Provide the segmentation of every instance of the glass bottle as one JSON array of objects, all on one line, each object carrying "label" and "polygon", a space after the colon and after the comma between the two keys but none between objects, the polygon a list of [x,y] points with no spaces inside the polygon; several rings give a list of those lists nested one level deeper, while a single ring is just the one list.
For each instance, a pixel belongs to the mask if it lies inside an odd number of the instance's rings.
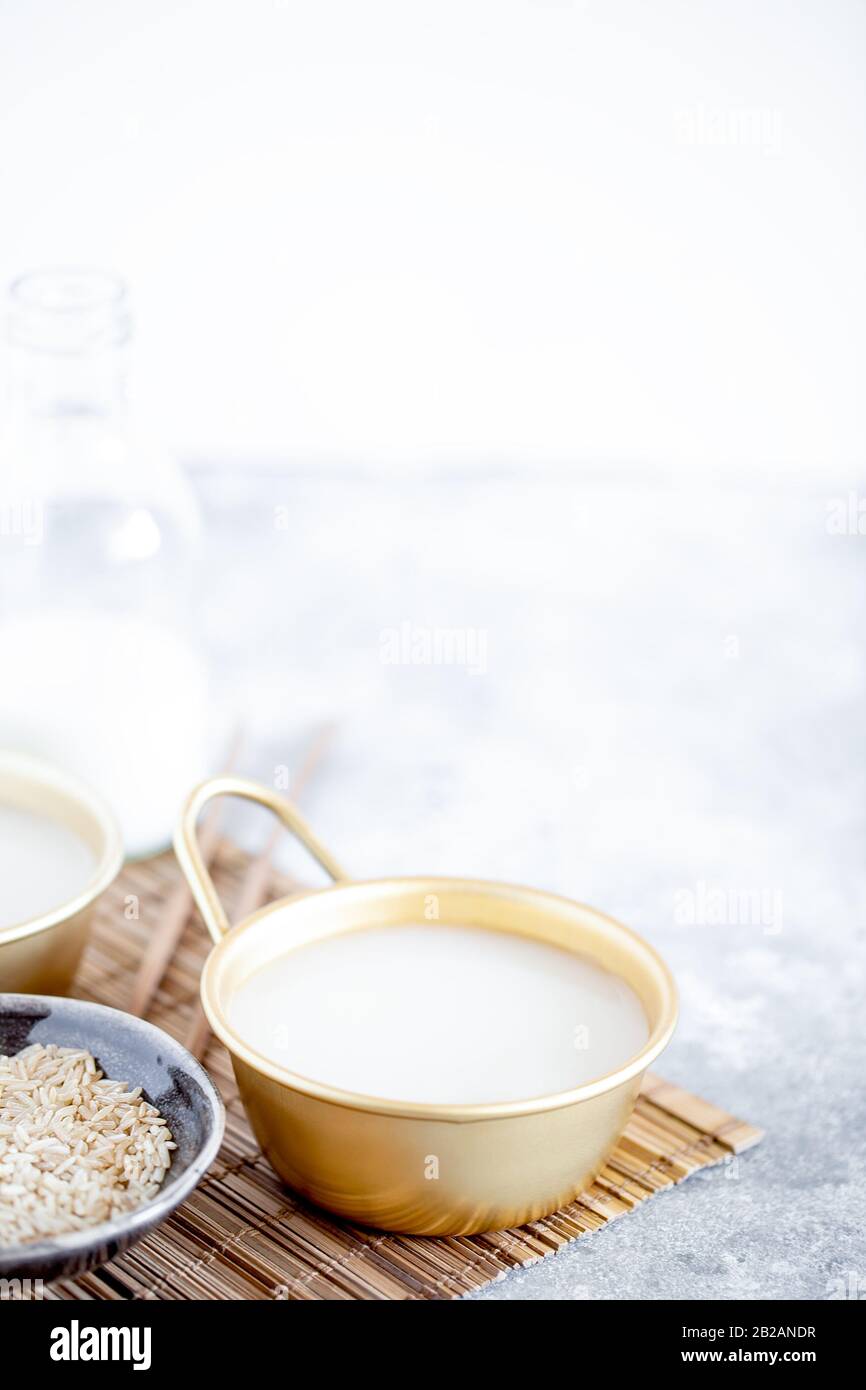
[{"label": "glass bottle", "polygon": [[69,767],[102,791],[120,818],[128,854],[141,855],[166,847],[184,794],[208,769],[208,685],[205,661],[196,633],[196,596],[200,519],[194,495],[177,462],[138,431],[127,406],[126,383],[131,321],[126,285],[106,273],[73,270],[36,272],[16,280],[9,291],[7,408],[0,453],[0,745],[41,754]]}]

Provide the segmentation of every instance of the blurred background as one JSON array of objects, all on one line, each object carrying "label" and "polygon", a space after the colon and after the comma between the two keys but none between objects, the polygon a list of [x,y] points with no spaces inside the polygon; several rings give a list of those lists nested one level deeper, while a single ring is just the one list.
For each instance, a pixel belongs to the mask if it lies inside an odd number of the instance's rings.
[{"label": "blurred background", "polygon": [[866,16],[858,0],[733,0],[721,6],[708,0],[467,0],[301,4],[294,0],[152,0],[146,7],[123,0],[3,0],[0,111],[6,210],[0,264],[5,276],[59,260],[118,269],[134,284],[141,333],[135,390],[172,444],[195,457],[429,464],[513,462],[716,471],[850,468],[860,460],[863,421],[857,387],[866,331],[866,292],[860,259],[864,209],[862,61]]},{"label": "blurred background", "polygon": [[[682,988],[683,1018],[665,1074],[770,1131],[735,1176],[670,1194],[633,1220],[484,1296],[819,1296],[864,1262],[862,1042],[854,1025],[863,990],[863,616],[866,117],[862,3],[543,0],[418,3],[276,0],[198,3],[0,0],[0,140],[5,185],[0,278],[72,266],[58,277],[23,279],[9,298],[3,467],[0,740],[51,751],[105,783],[137,854],[163,846],[183,788],[219,763],[239,729],[241,769],[285,788],[325,729],[328,746],[302,800],[320,835],[357,874],[438,871],[527,881],[598,904],[642,931],[668,956]],[[262,840],[258,821],[235,820],[235,834],[251,845]]]}]

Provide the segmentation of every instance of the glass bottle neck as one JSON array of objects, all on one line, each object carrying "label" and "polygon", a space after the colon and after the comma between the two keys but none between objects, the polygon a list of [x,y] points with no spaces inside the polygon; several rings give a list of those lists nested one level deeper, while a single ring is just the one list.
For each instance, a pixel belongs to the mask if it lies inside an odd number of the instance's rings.
[{"label": "glass bottle neck", "polygon": [[24,276],[13,284],[9,297],[8,336],[8,403],[13,415],[45,418],[123,415],[125,410],[128,348],[131,326],[125,285],[113,277],[97,272],[50,271]]}]

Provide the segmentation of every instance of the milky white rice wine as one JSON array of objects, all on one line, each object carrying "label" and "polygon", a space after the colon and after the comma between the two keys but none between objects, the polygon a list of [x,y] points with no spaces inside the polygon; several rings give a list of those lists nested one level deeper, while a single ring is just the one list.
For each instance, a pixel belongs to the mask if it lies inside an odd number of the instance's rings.
[{"label": "milky white rice wine", "polygon": [[304,945],[256,971],[237,989],[229,1004],[229,1021],[242,1040],[270,1061],[313,1080],[371,1096],[430,1103],[470,1104],[518,1100],[564,1091],[603,1076],[629,1060],[647,1041],[649,1030],[644,1010],[630,985],[586,958],[538,941],[489,929],[433,923],[361,929]]},{"label": "milky white rice wine", "polygon": [[27,810],[0,804],[0,931],[39,916],[63,905],[86,888],[95,868],[95,856],[86,842],[65,825]]}]

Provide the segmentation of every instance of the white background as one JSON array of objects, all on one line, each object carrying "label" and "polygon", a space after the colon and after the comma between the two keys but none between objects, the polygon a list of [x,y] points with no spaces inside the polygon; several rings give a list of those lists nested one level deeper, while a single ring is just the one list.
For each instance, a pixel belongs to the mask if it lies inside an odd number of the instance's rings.
[{"label": "white background", "polygon": [[211,458],[398,463],[509,462],[773,472],[812,470],[847,478],[863,457],[864,248],[866,8],[843,0],[654,0],[434,0],[364,0],[213,0],[185,4],[154,0],[1,0],[0,141],[3,204],[0,275],[49,263],[98,263],[130,277],[138,309],[137,397],[154,424],[181,451]]}]

